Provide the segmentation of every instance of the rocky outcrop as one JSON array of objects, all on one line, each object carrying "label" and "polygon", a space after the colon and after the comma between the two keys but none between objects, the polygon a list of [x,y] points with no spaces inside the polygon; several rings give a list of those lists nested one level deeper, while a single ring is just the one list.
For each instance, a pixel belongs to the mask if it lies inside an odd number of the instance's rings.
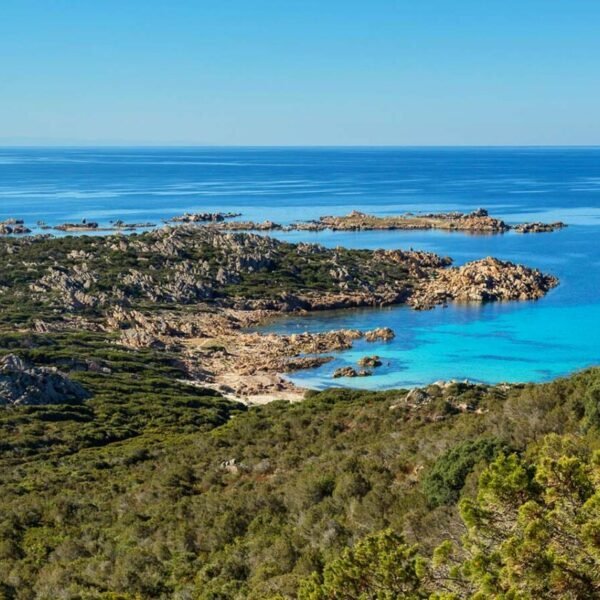
[{"label": "rocky outcrop", "polygon": [[176,216],[170,219],[171,222],[190,223],[222,222],[226,219],[232,219],[241,216],[241,213],[237,213],[229,212],[225,213],[221,212],[215,213],[186,213],[180,216]]},{"label": "rocky outcrop", "polygon": [[24,221],[20,219],[11,218],[4,221],[0,223],[0,235],[22,235],[31,233],[30,229],[24,225]]},{"label": "rocky outcrop", "polygon": [[[115,235],[104,237],[3,239],[0,243],[0,257],[6,267],[18,273],[9,287],[0,288],[3,301],[12,294],[14,302],[32,295],[40,319],[32,326],[41,336],[63,328],[75,330],[80,327],[117,333],[118,342],[127,347],[165,349],[176,353],[192,378],[231,393],[263,394],[291,389],[280,373],[319,366],[331,360],[330,353],[351,348],[355,340],[362,338],[369,342],[393,340],[394,332],[385,326],[366,333],[354,330],[286,335],[263,334],[246,330],[267,318],[286,312],[300,313],[337,308],[368,307],[405,303],[419,310],[452,301],[477,302],[538,299],[557,283],[556,279],[537,270],[490,258],[451,268],[451,259],[431,253],[396,250],[363,250],[331,249],[313,244],[287,244],[266,236],[223,232],[214,227],[184,224],[132,236]],[[370,356],[363,369],[376,368],[378,359]],[[488,219],[486,211],[477,211],[469,219]]]},{"label": "rocky outcrop", "polygon": [[567,227],[566,223],[560,222],[549,223],[535,222],[530,222],[517,225],[513,227],[514,231],[518,233],[541,233],[550,232]]},{"label": "rocky outcrop", "polygon": [[[88,243],[85,250],[71,250],[64,265],[51,262],[44,275],[29,285],[32,291],[55,303],[74,309],[124,305],[135,306],[145,302],[174,305],[191,305],[206,301],[234,310],[292,312],[380,306],[407,303],[419,308],[469,296],[475,299],[473,282],[456,276],[464,272],[450,269],[451,259],[426,252],[394,250],[350,251],[341,248],[329,249],[313,244],[290,245],[261,235],[224,233],[209,227],[182,226],[154,231],[134,237],[112,236]],[[507,277],[492,279],[487,293],[481,300],[535,298],[548,290],[543,285],[526,287],[514,275],[515,265],[499,262],[495,269],[507,271]],[[512,281],[519,283],[518,292],[511,294],[500,288]],[[271,273],[281,273],[277,286],[271,285]],[[468,284],[460,295],[454,284]],[[445,289],[435,295],[436,281]],[[11,245],[12,253],[19,247]]]},{"label": "rocky outcrop", "polygon": [[112,226],[116,229],[121,230],[134,230],[144,228],[151,228],[156,226],[156,224],[151,222],[129,223],[125,222],[122,220],[116,220],[118,221],[111,222]]},{"label": "rocky outcrop", "polygon": [[266,220],[262,222],[246,221],[238,221],[222,222],[218,224],[218,228],[229,231],[289,231],[292,229],[288,226],[283,226],[270,220]]},{"label": "rocky outcrop", "polygon": [[360,358],[357,362],[359,366],[367,368],[376,368],[382,365],[382,362],[379,356],[375,355],[370,356],[365,356]]},{"label": "rocky outcrop", "polygon": [[89,393],[79,384],[71,380],[54,368],[36,367],[22,360],[14,355],[10,354],[0,359],[0,406],[58,404],[79,402],[89,397]]},{"label": "rocky outcrop", "polygon": [[148,348],[176,350],[196,378],[225,393],[240,396],[257,396],[285,391],[298,390],[278,374],[322,366],[333,359],[328,353],[350,349],[356,340],[366,337],[377,339],[393,337],[393,332],[387,328],[364,333],[358,330],[346,329],[317,333],[301,333],[288,335],[264,334],[246,330],[250,326],[255,325],[276,314],[262,311],[240,311],[224,308],[217,309],[207,303],[186,314],[164,311],[158,314],[150,314],[117,306],[108,316],[105,326],[108,331],[117,331],[120,335],[119,343],[131,348]]},{"label": "rocky outcrop", "polygon": [[285,371],[289,372],[308,369],[317,368],[332,361],[334,357],[330,356],[305,356],[301,357],[292,357],[285,362]]},{"label": "rocky outcrop", "polygon": [[46,295],[49,294],[57,297],[59,303],[64,307],[70,309],[90,308],[96,306],[106,299],[104,294],[94,295],[88,293],[97,281],[97,275],[89,269],[85,262],[68,270],[54,267],[49,268],[45,275],[30,287],[31,291]]},{"label": "rocky outcrop", "polygon": [[539,299],[559,283],[555,277],[524,266],[489,257],[484,259],[468,263],[460,267],[438,270],[432,279],[419,283],[408,303],[415,309],[427,309],[450,301],[465,302],[482,302],[516,300],[528,300]]},{"label": "rocky outcrop", "polygon": [[317,225],[336,231],[385,230],[399,230],[438,229],[489,233],[500,233],[508,231],[509,227],[504,221],[492,217],[483,209],[479,209],[471,214],[465,214],[457,212],[441,213],[431,213],[419,215],[409,214],[397,216],[388,216],[378,217],[354,210],[346,216],[328,216],[320,218]]},{"label": "rocky outcrop", "polygon": [[84,219],[79,223],[65,223],[55,226],[54,229],[59,231],[72,232],[81,232],[101,230],[97,222],[88,221]]},{"label": "rocky outcrop", "polygon": [[395,333],[391,328],[387,327],[383,327],[381,328],[377,328],[373,330],[369,331],[365,333],[365,340],[369,342],[384,341],[390,341],[395,338]]},{"label": "rocky outcrop", "polygon": [[350,366],[345,366],[347,367],[342,367],[335,370],[332,376],[334,378],[338,378],[349,377],[349,378],[370,376],[371,372],[363,369],[357,370]]}]

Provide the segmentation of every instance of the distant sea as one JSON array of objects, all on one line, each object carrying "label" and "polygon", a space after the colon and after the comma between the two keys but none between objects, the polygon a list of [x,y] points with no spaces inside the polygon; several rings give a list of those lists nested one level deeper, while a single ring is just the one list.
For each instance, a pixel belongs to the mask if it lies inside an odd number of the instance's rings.
[{"label": "distant sea", "polygon": [[[545,381],[600,362],[600,148],[293,148],[188,148],[40,149],[0,148],[0,221],[10,217],[23,218],[30,227],[41,219],[50,225],[87,218],[107,225],[112,220],[157,222],[188,211],[236,211],[251,221],[269,219],[283,223],[358,210],[380,215],[411,211],[469,211],[480,206],[511,223],[532,220],[568,222],[568,229],[548,234],[478,236],[439,232],[291,232],[276,235],[281,239],[360,248],[415,248],[452,256],[457,264],[490,255],[540,268],[559,277],[561,285],[540,301],[472,306],[455,305],[419,313],[405,307],[335,312],[277,320],[266,329],[279,332],[318,331],[343,327],[366,329],[387,325],[396,331],[395,341],[383,344],[358,343],[352,351],[337,354],[335,361],[321,368],[294,374],[293,381],[315,389],[335,385],[377,389],[425,384],[442,379],[466,379],[485,382]],[[381,355],[385,363],[372,377],[343,380],[330,378],[334,368],[353,363],[365,353]]]}]

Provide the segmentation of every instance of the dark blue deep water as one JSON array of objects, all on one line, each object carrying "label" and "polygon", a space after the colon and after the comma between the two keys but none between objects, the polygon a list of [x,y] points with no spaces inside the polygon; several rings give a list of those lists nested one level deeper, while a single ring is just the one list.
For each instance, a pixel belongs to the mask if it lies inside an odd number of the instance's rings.
[{"label": "dark blue deep water", "polygon": [[381,215],[407,211],[467,210],[482,207],[512,223],[527,220],[564,220],[570,227],[552,234],[479,236],[437,232],[288,233],[278,236],[287,240],[365,248],[416,248],[451,256],[459,263],[490,255],[523,263],[555,274],[561,281],[560,286],[539,302],[459,306],[419,313],[403,307],[380,310],[348,311],[275,321],[269,328],[276,331],[315,331],[343,327],[370,328],[390,325],[398,335],[392,343],[371,345],[361,343],[321,369],[295,374],[294,380],[306,386],[323,387],[332,384],[331,372],[341,364],[352,363],[366,352],[382,355],[386,363],[372,378],[335,380],[335,384],[380,388],[429,383],[438,379],[465,378],[483,381],[543,381],[600,362],[600,149],[552,148],[484,149],[116,149],[0,149],[0,218],[21,217],[32,227],[40,219],[50,224],[87,218],[108,224],[111,219],[157,222],[185,211],[242,211],[244,219],[261,220],[268,218],[284,223],[357,209]]}]

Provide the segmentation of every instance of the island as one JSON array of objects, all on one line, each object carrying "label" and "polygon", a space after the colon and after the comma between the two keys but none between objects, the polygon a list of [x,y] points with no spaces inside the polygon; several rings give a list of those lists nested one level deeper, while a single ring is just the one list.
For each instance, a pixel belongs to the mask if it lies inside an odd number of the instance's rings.
[{"label": "island", "polygon": [[225,230],[236,231],[320,231],[329,230],[333,231],[416,230],[431,230],[456,231],[477,234],[495,234],[513,231],[520,233],[537,233],[550,232],[567,227],[564,222],[544,223],[537,222],[511,225],[500,219],[490,216],[486,209],[481,208],[469,213],[453,212],[416,214],[410,213],[388,216],[377,216],[354,210],[347,215],[337,216],[323,216],[316,220],[283,225],[269,220],[263,222],[237,221],[219,222],[218,227]]}]

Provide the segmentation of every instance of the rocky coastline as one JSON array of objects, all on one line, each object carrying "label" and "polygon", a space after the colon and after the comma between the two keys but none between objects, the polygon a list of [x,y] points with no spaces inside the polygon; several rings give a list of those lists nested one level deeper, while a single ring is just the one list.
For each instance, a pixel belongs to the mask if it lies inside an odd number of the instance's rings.
[{"label": "rocky coastline", "polygon": [[[106,336],[107,343],[137,351],[168,352],[184,367],[188,383],[213,388],[231,397],[250,403],[267,401],[276,398],[301,399],[304,392],[291,384],[281,373],[320,366],[332,360],[331,353],[351,348],[355,341],[390,341],[395,333],[385,326],[371,331],[346,330],[288,335],[261,333],[251,329],[284,313],[404,304],[421,311],[454,302],[522,301],[538,299],[559,283],[556,278],[538,270],[489,257],[454,268],[451,258],[421,251],[328,249],[314,244],[291,244],[255,234],[222,232],[215,227],[186,224],[166,227],[135,236],[4,237],[0,241],[0,300],[19,320],[27,309],[31,315],[20,328],[50,338],[70,332],[92,332]],[[336,377],[366,376],[381,363],[377,356],[367,356],[357,369],[336,372]]]}]

